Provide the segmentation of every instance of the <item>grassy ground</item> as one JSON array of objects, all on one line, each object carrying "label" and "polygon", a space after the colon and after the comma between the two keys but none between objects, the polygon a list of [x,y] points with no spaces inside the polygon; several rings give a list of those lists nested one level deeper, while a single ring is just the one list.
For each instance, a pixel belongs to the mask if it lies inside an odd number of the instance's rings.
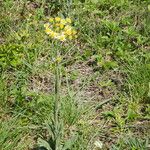
[{"label": "grassy ground", "polygon": [[12,0],[4,0],[0,2],[0,72],[0,111],[1,115],[0,132],[0,150],[28,150],[45,149],[39,147],[38,140],[43,139],[49,142],[52,134],[48,132],[54,110],[54,67],[53,62],[54,56],[52,43],[45,33],[43,26],[49,16],[53,16],[69,17],[73,20],[75,28],[78,30],[78,38],[71,42],[57,46],[61,51],[63,58],[61,65],[61,89],[60,93],[61,97],[61,118],[63,133],[62,144],[70,138],[70,150],[89,150],[98,149],[98,145],[102,145],[101,149],[105,150],[109,149],[114,150],[148,150],[150,146],[150,54],[150,4],[149,0],[77,0],[73,1],[69,0],[37,0],[33,1],[21,0],[16,1]]}]

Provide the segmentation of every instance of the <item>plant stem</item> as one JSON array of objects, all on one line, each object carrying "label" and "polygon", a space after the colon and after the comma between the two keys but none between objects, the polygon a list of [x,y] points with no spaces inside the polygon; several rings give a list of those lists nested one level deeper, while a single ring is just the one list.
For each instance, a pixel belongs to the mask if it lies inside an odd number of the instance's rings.
[{"label": "plant stem", "polygon": [[[58,136],[59,132],[59,125],[58,127],[59,121],[59,64],[57,60],[55,63],[55,107],[54,112],[55,110],[54,115],[55,129],[55,150],[58,150],[58,138],[59,134]],[[56,60],[58,56],[58,51],[56,51]]]}]

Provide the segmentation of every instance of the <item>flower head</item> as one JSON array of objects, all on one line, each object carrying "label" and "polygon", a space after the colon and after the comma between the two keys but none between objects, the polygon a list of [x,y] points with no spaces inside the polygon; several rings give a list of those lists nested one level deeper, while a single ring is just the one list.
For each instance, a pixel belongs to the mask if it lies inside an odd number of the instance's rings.
[{"label": "flower head", "polygon": [[60,28],[63,29],[64,28],[64,24],[60,24]]},{"label": "flower head", "polygon": [[51,38],[56,38],[58,34],[56,32],[52,31],[51,30],[50,34],[49,34]]},{"label": "flower head", "polygon": [[45,31],[47,34],[51,34],[52,30],[50,28],[46,28]]},{"label": "flower head", "polygon": [[55,21],[58,22],[60,22],[61,18],[59,17],[55,17]]},{"label": "flower head", "polygon": [[68,29],[65,31],[66,35],[70,36],[72,34],[72,30],[70,29]]},{"label": "flower head", "polygon": [[49,22],[52,22],[50,23],[54,22],[54,18],[49,18]]},{"label": "flower head", "polygon": [[66,38],[65,34],[62,34],[57,37],[57,39],[61,41],[65,41],[66,39]]},{"label": "flower head", "polygon": [[47,23],[43,25],[45,26],[43,27],[48,28],[50,24],[48,23]]},{"label": "flower head", "polygon": [[61,19],[61,24],[65,24],[64,25],[68,22],[64,19]]},{"label": "flower head", "polygon": [[65,18],[67,19],[58,17],[52,18],[53,17],[49,18],[49,22],[51,23],[48,23],[44,24],[45,30],[45,31],[50,37],[50,38],[58,40],[63,42],[67,40],[67,39],[70,40],[75,39],[77,36],[77,32],[71,24],[72,22],[70,18]]},{"label": "flower head", "polygon": [[68,23],[72,23],[71,19],[70,18],[66,18],[66,22]]},{"label": "flower head", "polygon": [[58,56],[56,59],[56,60],[59,64],[62,60],[61,56]]}]

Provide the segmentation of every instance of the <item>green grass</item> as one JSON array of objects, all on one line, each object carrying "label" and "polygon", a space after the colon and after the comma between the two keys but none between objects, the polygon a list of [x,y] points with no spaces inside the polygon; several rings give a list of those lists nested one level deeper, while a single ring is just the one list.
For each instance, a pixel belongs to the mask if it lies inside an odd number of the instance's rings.
[{"label": "green grass", "polygon": [[61,98],[60,106],[61,144],[70,150],[90,150],[95,149],[95,141],[101,141],[104,149],[120,150],[124,149],[131,150],[147,150],[149,145],[150,123],[150,26],[150,19],[149,0],[91,0],[61,1],[37,0],[33,1],[21,0],[17,1],[9,0],[5,0],[1,2],[0,15],[0,114],[0,149],[5,150],[17,150],[40,149],[38,145],[49,144],[52,146],[50,127],[55,127],[52,120],[54,111],[55,96],[54,83],[55,76],[54,59],[55,55],[52,40],[45,34],[43,25],[50,16],[70,17],[73,21],[74,26],[78,32],[78,38],[63,45],[56,45],[55,48],[60,50],[63,57],[60,70],[61,80],[61,89],[59,94]]}]

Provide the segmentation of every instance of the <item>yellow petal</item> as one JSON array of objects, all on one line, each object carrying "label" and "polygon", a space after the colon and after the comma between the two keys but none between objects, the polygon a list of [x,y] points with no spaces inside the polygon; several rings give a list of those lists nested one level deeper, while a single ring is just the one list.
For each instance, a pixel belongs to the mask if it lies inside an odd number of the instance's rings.
[{"label": "yellow petal", "polygon": [[66,40],[66,36],[63,34],[57,37],[57,39],[61,41],[65,41]]},{"label": "yellow petal", "polygon": [[64,27],[64,25],[62,24],[60,24],[60,28],[63,29]]},{"label": "yellow petal", "polygon": [[65,19],[61,19],[61,24],[65,24],[64,25],[67,23]]},{"label": "yellow petal", "polygon": [[56,60],[59,64],[61,62],[62,58],[60,56],[56,58]]},{"label": "yellow petal", "polygon": [[58,23],[56,23],[55,26],[57,26],[57,27],[61,25]]},{"label": "yellow petal", "polygon": [[71,31],[71,27],[72,26],[66,25],[64,29],[65,30],[66,30],[70,29]]},{"label": "yellow petal", "polygon": [[56,38],[57,34],[56,32],[52,31],[50,34],[51,39],[52,38]]},{"label": "yellow petal", "polygon": [[60,22],[61,18],[59,17],[55,17],[55,21],[58,22]]},{"label": "yellow petal", "polygon": [[69,29],[65,31],[65,34],[69,35],[73,34],[72,33],[71,29]]},{"label": "yellow petal", "polygon": [[66,18],[66,22],[69,23],[71,23],[72,22],[70,18]]},{"label": "yellow petal", "polygon": [[49,18],[49,22],[54,22],[54,18]]},{"label": "yellow petal", "polygon": [[52,30],[48,28],[47,27],[45,31],[47,34],[51,34]]},{"label": "yellow petal", "polygon": [[50,24],[49,23],[45,23],[44,26],[46,28],[48,28]]},{"label": "yellow petal", "polygon": [[77,32],[78,31],[74,30],[72,32],[73,35],[77,34]]}]

